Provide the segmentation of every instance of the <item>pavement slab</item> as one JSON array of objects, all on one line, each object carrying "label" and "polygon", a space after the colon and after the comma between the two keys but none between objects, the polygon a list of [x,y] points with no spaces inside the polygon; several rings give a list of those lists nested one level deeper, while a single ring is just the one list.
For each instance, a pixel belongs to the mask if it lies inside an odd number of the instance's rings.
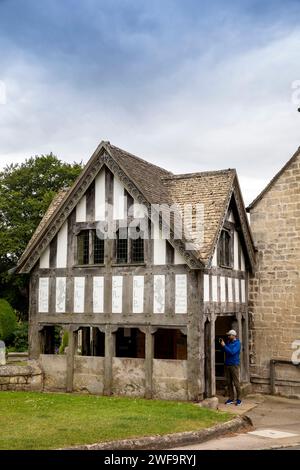
[{"label": "pavement slab", "polygon": [[250,418],[254,427],[251,431],[232,434],[224,437],[216,438],[200,444],[195,444],[178,448],[175,450],[253,450],[270,449],[291,448],[300,446],[300,400],[274,396],[252,395],[244,399],[242,406],[228,405],[220,404],[219,409],[229,411],[237,415],[244,414]]},{"label": "pavement slab", "polygon": [[234,413],[236,415],[241,415],[248,414],[249,411],[257,407],[261,402],[261,401],[260,397],[255,396],[242,400],[242,404],[239,406],[234,405],[236,404],[230,405],[225,405],[225,401],[223,397],[218,397],[219,401],[218,408],[218,410],[226,412]]}]

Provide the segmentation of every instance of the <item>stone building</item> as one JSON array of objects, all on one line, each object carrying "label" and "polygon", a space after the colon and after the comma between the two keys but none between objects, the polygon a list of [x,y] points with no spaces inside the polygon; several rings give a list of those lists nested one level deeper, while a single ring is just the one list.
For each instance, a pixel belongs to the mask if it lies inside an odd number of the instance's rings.
[{"label": "stone building", "polygon": [[[216,389],[224,380],[223,356],[217,340],[233,327],[237,328],[242,344],[241,380],[246,386],[249,382],[248,326],[248,278],[254,267],[254,247],[235,169],[176,175],[132,155],[106,142],[101,142],[73,186],[57,195],[34,234],[17,266],[18,273],[30,273],[30,357],[39,360],[44,373],[44,390],[87,391],[91,393],[110,394],[186,400],[198,400],[216,395]],[[68,345],[64,354],[57,354],[59,329],[68,333]],[[186,230],[178,237],[178,227],[182,221]],[[166,216],[169,206],[173,207],[169,220]],[[191,209],[188,217],[185,211],[186,204]],[[112,225],[113,233],[105,236]],[[202,224],[197,225],[199,213]]]},{"label": "stone building", "polygon": [[292,157],[275,176],[266,187],[250,205],[247,209],[250,213],[251,227],[257,250],[256,258],[257,262],[255,273],[250,282],[249,300],[250,332],[251,341],[250,348],[250,361],[251,379],[254,390],[268,393],[272,391],[280,394],[300,397],[300,368],[293,365],[292,361],[296,362],[300,361],[300,149]]}]

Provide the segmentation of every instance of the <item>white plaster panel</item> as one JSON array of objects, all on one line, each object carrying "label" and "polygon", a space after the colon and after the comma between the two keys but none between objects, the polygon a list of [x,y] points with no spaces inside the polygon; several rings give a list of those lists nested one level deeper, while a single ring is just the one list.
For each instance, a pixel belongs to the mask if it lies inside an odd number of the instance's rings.
[{"label": "white plaster panel", "polygon": [[240,302],[239,287],[239,279],[235,279],[235,302]]},{"label": "white plaster panel", "polygon": [[210,292],[209,285],[209,276],[208,274],[204,274],[204,301],[208,301],[210,300],[209,296]]},{"label": "white plaster panel", "polygon": [[74,312],[77,313],[84,313],[84,309],[85,289],[85,277],[75,277],[74,280]]},{"label": "white plaster panel", "polygon": [[243,251],[241,249],[241,270],[244,271],[245,271],[245,260]]},{"label": "white plaster panel", "polygon": [[104,311],[104,277],[102,276],[97,276],[93,277],[93,312],[96,313],[103,313]]},{"label": "white plaster panel", "polygon": [[147,208],[142,204],[140,204],[135,201],[134,200],[133,211],[133,217],[136,218],[144,218],[147,214]]},{"label": "white plaster panel", "polygon": [[215,249],[212,260],[212,266],[215,267],[217,266],[217,249]]},{"label": "white plaster panel", "polygon": [[133,276],[133,313],[143,313],[144,309],[144,276]]},{"label": "white plaster panel", "polygon": [[228,221],[232,222],[233,224],[235,222],[234,215],[233,217],[233,213],[231,210],[228,216]]},{"label": "white plaster panel", "polygon": [[212,278],[212,301],[218,301],[218,295],[217,280],[217,276],[213,275]]},{"label": "white plaster panel", "polygon": [[232,282],[233,284],[233,279],[228,277],[227,279],[228,283],[228,302],[233,302],[233,289]]},{"label": "white plaster panel", "polygon": [[174,263],[175,265],[182,264],[186,264],[186,262],[183,256],[175,249],[174,252]]},{"label": "white plaster panel", "polygon": [[64,277],[56,277],[56,313],[65,313],[66,305],[66,278]]},{"label": "white plaster panel", "polygon": [[58,233],[57,238],[57,248],[56,263],[56,267],[59,268],[63,268],[67,267],[67,259],[68,237],[68,222],[66,221],[61,228]]},{"label": "white plaster panel", "polygon": [[156,265],[165,265],[166,263],[166,240],[161,238],[163,237],[162,236],[158,223],[154,223],[153,226],[153,264]]},{"label": "white plaster panel", "polygon": [[123,281],[123,277],[121,276],[112,276],[112,312],[115,313],[122,313],[122,301]]},{"label": "white plaster panel", "polygon": [[158,221],[156,219],[154,222],[153,220],[152,230],[153,230],[152,234],[152,238],[154,239],[158,239],[161,238],[160,234],[160,230]]},{"label": "white plaster panel", "polygon": [[154,297],[153,302],[153,309],[154,313],[164,313],[165,309],[165,276],[163,275],[154,275],[154,289],[153,293]]},{"label": "white plaster panel", "polygon": [[83,196],[79,202],[76,207],[76,222],[86,222],[86,196]]},{"label": "white plaster panel", "polygon": [[125,204],[124,187],[116,176],[114,176],[113,191],[113,216],[114,220],[123,219],[125,218]]},{"label": "white plaster panel", "polygon": [[41,313],[47,313],[49,310],[49,278],[44,277],[40,277],[42,278],[39,278],[39,286],[38,307],[38,311]]},{"label": "white plaster panel", "polygon": [[239,241],[238,233],[235,229],[234,234],[234,269],[237,270],[239,269],[238,255],[238,251]]},{"label": "white plaster panel", "polygon": [[241,294],[242,300],[241,298],[242,303],[245,303],[246,299],[246,290],[245,281],[243,278],[241,281]]},{"label": "white plaster panel", "polygon": [[49,268],[50,252],[50,247],[48,246],[44,251],[41,256],[40,259],[39,265],[41,269],[47,269]]},{"label": "white plaster panel", "polygon": [[104,221],[105,219],[105,172],[103,169],[97,176],[95,179],[95,220],[98,221]]},{"label": "white plaster panel", "polygon": [[222,302],[226,302],[226,298],[225,283],[225,278],[224,276],[220,276],[220,301]]},{"label": "white plaster panel", "polygon": [[166,240],[164,239],[154,239],[153,242],[153,261],[154,265],[165,265],[166,263]]},{"label": "white plaster panel", "polygon": [[176,274],[175,277],[175,313],[178,313],[183,314],[187,313],[187,275],[185,274]]}]

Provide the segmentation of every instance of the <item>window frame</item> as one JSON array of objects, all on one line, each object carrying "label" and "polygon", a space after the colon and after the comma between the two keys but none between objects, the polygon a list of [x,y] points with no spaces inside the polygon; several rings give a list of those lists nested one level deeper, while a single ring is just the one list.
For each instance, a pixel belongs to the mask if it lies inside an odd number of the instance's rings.
[{"label": "window frame", "polygon": [[[105,240],[98,237],[97,238],[97,233],[95,229],[91,229],[92,235],[91,233],[92,239],[92,248],[91,259],[89,264],[98,265],[103,265],[105,260]],[[103,261],[95,261],[96,245],[95,247],[96,240],[97,240],[103,244],[103,248],[100,249],[103,251]]]},{"label": "window frame", "polygon": [[[120,265],[129,264],[130,258],[129,260],[130,253],[129,246],[128,227],[120,227],[116,230],[115,249],[115,254],[114,259],[115,257],[115,263]],[[126,261],[123,261],[121,257],[118,257],[118,252],[119,248],[118,245],[120,241],[124,244],[124,248],[126,245]],[[120,229],[121,230],[127,230],[127,238],[119,238]]]},{"label": "window frame", "polygon": [[[144,237],[142,232],[139,226],[135,227],[136,232],[137,230],[137,228],[140,235],[140,236],[134,239],[132,238],[131,237],[129,243],[130,253],[130,257],[131,263],[137,263],[137,264],[146,262],[145,261],[145,248]],[[134,259],[134,248],[135,250],[134,246],[136,242],[139,243],[141,243],[140,247],[137,247],[137,251],[139,251],[141,246],[142,246],[142,255],[143,255],[142,259]]]},{"label": "window frame", "polygon": [[[90,258],[90,230],[88,229],[82,229],[76,236],[76,264],[81,266],[85,266],[89,264]],[[83,251],[82,255],[82,259],[80,259],[79,248],[80,250],[80,239],[82,236],[86,236],[87,233],[87,244],[88,251],[87,255],[88,257],[88,261],[86,264],[84,261],[85,251],[85,247],[84,245],[86,240],[83,240],[83,245],[82,249]]]},{"label": "window frame", "polygon": [[[133,260],[133,244],[134,240],[130,238],[129,233],[130,227],[124,227],[120,226],[116,231],[116,237],[114,245],[114,265],[122,265],[120,266],[129,265],[144,265],[145,263],[145,242],[144,238],[138,237],[137,240],[142,240],[143,244],[143,260]],[[123,230],[127,230],[127,257],[127,261],[123,261],[122,259],[118,258],[118,241],[120,240],[124,241],[125,239],[120,239],[118,238],[118,234],[120,229]]]},{"label": "window frame", "polygon": [[[75,265],[78,266],[86,266],[84,267],[93,266],[103,266],[105,263],[105,240],[103,240],[103,262],[95,262],[95,246],[96,230],[92,228],[82,228],[76,235],[76,242]],[[79,257],[79,239],[80,235],[84,232],[88,232],[88,262],[86,263],[81,263]],[[81,260],[84,261],[84,259]]]},{"label": "window frame", "polygon": [[[221,231],[220,234],[218,245],[218,266],[228,269],[233,269],[233,230],[230,228],[224,226]],[[228,265],[226,262],[226,246],[222,245],[226,242],[223,239],[223,233],[226,233],[228,236]]]}]

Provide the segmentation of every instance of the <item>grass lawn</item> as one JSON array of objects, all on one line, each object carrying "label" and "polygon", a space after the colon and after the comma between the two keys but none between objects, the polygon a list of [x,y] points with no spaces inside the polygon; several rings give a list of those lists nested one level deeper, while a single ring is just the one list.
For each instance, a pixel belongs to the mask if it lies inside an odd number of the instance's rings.
[{"label": "grass lawn", "polygon": [[230,420],[233,416],[228,413],[214,411],[196,406],[191,403],[140,399],[56,393],[18,392],[9,392],[1,391],[0,396],[0,449],[48,449],[133,437],[197,430]]}]

